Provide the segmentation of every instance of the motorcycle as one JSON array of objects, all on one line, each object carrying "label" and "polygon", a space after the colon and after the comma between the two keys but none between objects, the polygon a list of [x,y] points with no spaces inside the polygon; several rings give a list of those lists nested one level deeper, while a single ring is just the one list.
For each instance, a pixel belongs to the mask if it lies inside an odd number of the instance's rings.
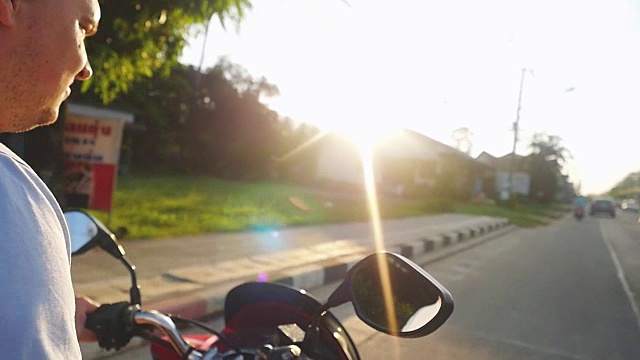
[{"label": "motorcycle", "polygon": [[[86,327],[96,332],[99,346],[106,350],[120,350],[135,336],[148,340],[153,358],[158,360],[179,359],[235,360],[246,359],[360,359],[355,343],[337,318],[329,310],[345,303],[352,303],[356,315],[366,324],[377,331],[398,337],[411,338],[423,337],[438,329],[453,312],[454,304],[451,293],[427,272],[405,257],[385,251],[371,254],[351,267],[340,284],[323,304],[305,291],[274,283],[250,282],[242,284],[230,290],[225,299],[224,310],[225,328],[218,332],[202,323],[155,311],[142,309],[140,288],[137,283],[135,268],[126,258],[125,251],[113,233],[96,218],[83,211],[73,210],[64,213],[71,235],[72,256],[76,256],[96,247],[106,251],[126,266],[131,278],[130,299],[119,303],[101,305],[97,310],[87,316]],[[179,325],[191,325],[205,330],[207,334],[180,334]]]},{"label": "motorcycle", "polygon": [[575,208],[574,213],[574,217],[578,220],[582,220],[584,216],[585,211],[583,206],[579,206]]}]

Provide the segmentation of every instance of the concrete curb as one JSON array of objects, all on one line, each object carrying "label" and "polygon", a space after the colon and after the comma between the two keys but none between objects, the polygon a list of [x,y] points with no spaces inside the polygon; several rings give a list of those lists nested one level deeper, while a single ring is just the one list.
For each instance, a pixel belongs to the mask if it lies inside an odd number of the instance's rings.
[{"label": "concrete curb", "polygon": [[[247,279],[231,281],[184,294],[157,301],[152,301],[144,305],[144,309],[153,309],[187,318],[196,319],[214,315],[220,313],[224,310],[224,300],[228,291],[240,284],[247,281],[254,281],[259,278],[260,274],[254,274],[253,279]],[[319,262],[280,271],[272,275],[269,281],[308,290],[328,284],[343,278],[349,269],[374,249],[364,249],[358,253],[339,256]],[[410,242],[394,245],[385,250],[400,254],[412,260],[452,248],[455,245],[463,243],[492,234],[511,226],[509,220],[500,220],[485,225],[466,228],[430,237],[420,237]]]}]

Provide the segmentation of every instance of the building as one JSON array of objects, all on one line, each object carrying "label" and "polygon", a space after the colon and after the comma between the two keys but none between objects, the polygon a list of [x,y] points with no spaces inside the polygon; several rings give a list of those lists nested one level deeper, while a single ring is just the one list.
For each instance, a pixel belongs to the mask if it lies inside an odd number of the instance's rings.
[{"label": "building", "polygon": [[[495,176],[493,167],[479,161],[460,151],[414,131],[403,130],[379,140],[371,149],[371,173],[379,192],[399,196],[412,197],[426,195],[468,199],[481,194],[493,193],[493,180]],[[365,171],[362,152],[358,145],[347,137],[336,133],[326,133],[292,153],[275,162],[278,176],[291,180],[336,188],[351,189],[363,186]]]}]

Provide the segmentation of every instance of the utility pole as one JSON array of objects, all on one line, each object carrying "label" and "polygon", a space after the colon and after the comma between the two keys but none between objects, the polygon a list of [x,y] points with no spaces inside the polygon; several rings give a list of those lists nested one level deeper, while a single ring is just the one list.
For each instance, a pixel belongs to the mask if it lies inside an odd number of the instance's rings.
[{"label": "utility pole", "polygon": [[509,174],[508,179],[508,199],[510,204],[513,199],[513,195],[514,191],[513,187],[513,174],[515,166],[516,158],[516,149],[518,140],[519,130],[519,123],[522,97],[524,80],[527,69],[523,68],[521,72],[521,79],[520,83],[518,101],[516,115],[516,119],[513,125],[514,138],[510,162]]},{"label": "utility pole", "polygon": [[527,69],[523,68],[521,74],[521,78],[519,90],[518,102],[516,115],[516,119],[513,125],[514,137],[513,147],[512,150],[512,154],[516,155],[515,154],[518,139],[519,123],[520,114],[521,108],[521,104],[525,74]]}]

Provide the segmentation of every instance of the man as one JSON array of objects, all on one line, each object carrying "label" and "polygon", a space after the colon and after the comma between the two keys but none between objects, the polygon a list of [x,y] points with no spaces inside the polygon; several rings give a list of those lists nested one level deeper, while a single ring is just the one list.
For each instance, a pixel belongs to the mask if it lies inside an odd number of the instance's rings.
[{"label": "man", "polygon": [[[0,268],[0,291],[2,295],[0,310],[0,352],[3,359],[77,359],[81,357],[78,340],[94,340],[94,334],[84,328],[85,315],[96,308],[96,304],[84,298],[76,298],[75,304],[70,272],[70,250],[68,229],[59,205],[49,190],[28,165],[0,143]],[[96,32],[100,14],[98,0],[0,0],[0,132],[21,132],[52,123],[57,119],[60,105],[70,95],[70,86],[74,80],[87,80],[91,75],[92,71],[87,59],[84,43],[85,38]]]}]

